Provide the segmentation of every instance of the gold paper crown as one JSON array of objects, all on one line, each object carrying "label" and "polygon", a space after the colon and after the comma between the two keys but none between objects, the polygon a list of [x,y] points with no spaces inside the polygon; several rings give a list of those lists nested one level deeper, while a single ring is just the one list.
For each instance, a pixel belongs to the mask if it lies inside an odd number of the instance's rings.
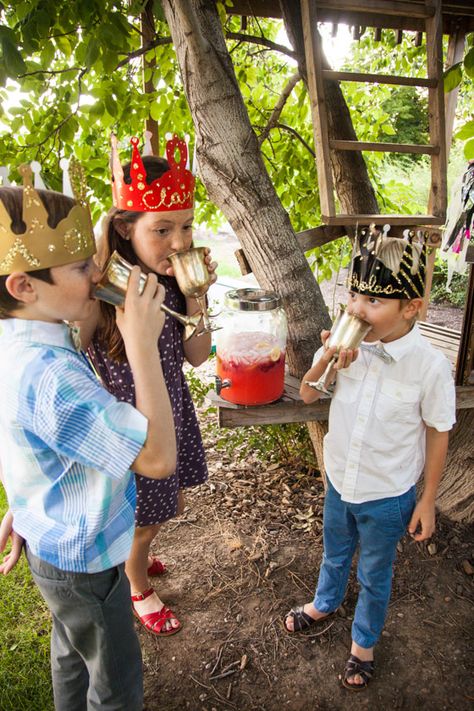
[{"label": "gold paper crown", "polygon": [[66,218],[62,219],[54,229],[48,225],[48,212],[32,183],[32,169],[24,164],[19,170],[23,177],[23,201],[22,214],[26,229],[24,233],[20,234],[12,232],[12,219],[1,199],[0,202],[0,275],[7,275],[17,271],[28,272],[67,264],[86,259],[93,255],[96,249],[89,207],[82,201],[76,201]]}]

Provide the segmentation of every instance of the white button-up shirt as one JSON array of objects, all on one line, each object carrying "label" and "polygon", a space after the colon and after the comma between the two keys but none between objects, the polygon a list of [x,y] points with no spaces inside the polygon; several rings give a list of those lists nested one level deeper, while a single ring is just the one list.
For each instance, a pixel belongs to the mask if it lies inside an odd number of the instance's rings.
[{"label": "white button-up shirt", "polygon": [[[358,359],[348,368],[338,371],[335,390],[330,408],[328,433],[324,440],[324,456],[327,475],[344,502],[359,503],[403,494],[418,480],[424,468],[426,425],[440,431],[450,431],[455,421],[455,390],[450,364],[443,354],[431,346],[416,326],[402,338],[383,344],[384,351],[391,356],[391,362],[387,363],[375,354],[360,350]],[[318,349],[312,364],[318,361],[324,349]]]}]

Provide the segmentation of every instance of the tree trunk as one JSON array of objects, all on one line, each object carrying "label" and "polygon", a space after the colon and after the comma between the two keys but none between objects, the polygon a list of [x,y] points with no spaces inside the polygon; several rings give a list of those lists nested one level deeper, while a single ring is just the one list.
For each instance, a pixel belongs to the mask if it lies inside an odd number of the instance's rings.
[{"label": "tree trunk", "polygon": [[258,282],[263,288],[275,290],[282,298],[289,325],[288,361],[291,372],[299,378],[309,366],[322,328],[328,327],[329,317],[322,295],[301,249],[298,244],[288,216],[280,202],[263,163],[256,136],[251,126],[226,45],[214,0],[163,0],[162,4],[170,30],[181,70],[184,87],[195,128],[199,174],[207,189],[211,200],[222,210],[238,237]]},{"label": "tree trunk", "polygon": [[461,410],[457,412],[458,419],[450,438],[450,443],[444,475],[439,488],[437,503],[438,508],[452,519],[469,523],[474,522],[474,490],[472,473],[474,469],[474,448],[473,444],[474,420],[474,410]]}]

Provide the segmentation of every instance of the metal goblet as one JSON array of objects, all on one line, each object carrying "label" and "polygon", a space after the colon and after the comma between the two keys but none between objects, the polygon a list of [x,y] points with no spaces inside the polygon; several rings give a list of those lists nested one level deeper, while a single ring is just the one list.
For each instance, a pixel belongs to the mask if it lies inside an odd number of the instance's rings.
[{"label": "metal goblet", "polygon": [[331,382],[333,378],[333,367],[337,361],[339,354],[341,350],[352,349],[357,349],[370,330],[371,325],[354,314],[350,314],[341,306],[339,312],[334,322],[329,336],[326,342],[327,347],[337,347],[337,352],[331,359],[324,372],[321,376],[318,381],[305,381],[306,385],[326,394],[332,395],[335,385]]},{"label": "metal goblet", "polygon": [[220,329],[220,327],[212,324],[208,313],[206,299],[205,295],[210,287],[211,277],[205,260],[206,252],[206,247],[195,247],[187,250],[180,251],[169,255],[168,259],[173,269],[176,280],[181,291],[187,297],[196,299],[199,305],[201,311],[203,322],[203,328],[199,331],[198,336]]},{"label": "metal goblet", "polygon": [[[123,306],[125,299],[130,274],[133,266],[116,251],[114,251],[111,256],[106,265],[100,281],[97,286],[94,294],[95,298],[116,306]],[[161,310],[170,315],[184,325],[184,340],[187,340],[193,336],[201,319],[201,313],[199,312],[190,316],[181,314],[171,309],[164,304],[161,304]],[[141,272],[139,282],[139,294],[143,292],[147,279],[147,275]]]}]

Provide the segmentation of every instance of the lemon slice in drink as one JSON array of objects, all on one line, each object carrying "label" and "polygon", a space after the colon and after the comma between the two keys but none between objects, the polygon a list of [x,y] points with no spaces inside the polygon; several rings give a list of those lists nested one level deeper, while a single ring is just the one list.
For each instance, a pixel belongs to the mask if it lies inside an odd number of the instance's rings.
[{"label": "lemon slice in drink", "polygon": [[270,359],[275,362],[279,360],[281,353],[280,347],[276,346],[270,351]]}]

